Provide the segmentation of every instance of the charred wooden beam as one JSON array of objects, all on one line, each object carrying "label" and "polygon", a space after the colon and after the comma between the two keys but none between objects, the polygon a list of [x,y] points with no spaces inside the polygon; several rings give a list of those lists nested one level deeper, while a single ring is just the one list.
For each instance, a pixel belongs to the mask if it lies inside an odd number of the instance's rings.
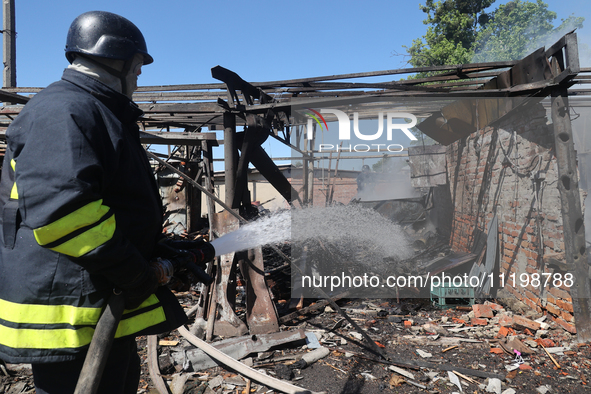
[{"label": "charred wooden beam", "polygon": [[20,104],[25,104],[29,101],[29,97],[24,96],[6,91],[6,90],[2,89],[1,91],[0,89],[0,101],[9,103]]},{"label": "charred wooden beam", "polygon": [[140,132],[140,139],[143,144],[177,145],[201,146],[202,140],[210,141],[216,145],[217,145],[216,133],[196,133],[174,132]]},{"label": "charred wooden beam", "polygon": [[[590,272],[585,237],[584,217],[581,206],[576,154],[569,111],[568,90],[566,86],[562,85],[552,91],[551,98],[551,114],[554,128],[555,148],[559,181],[558,185],[561,201],[561,209],[563,224],[563,233],[566,265],[574,278],[574,286],[570,289],[572,298],[577,334],[580,341],[587,342],[591,339],[591,291]],[[560,48],[555,45],[552,48],[552,72],[555,77],[560,77],[571,70]],[[570,39],[564,37],[557,44],[562,43],[576,45],[576,35],[572,34]],[[573,68],[578,71],[578,61],[571,57],[568,61]]]},{"label": "charred wooden beam", "polygon": [[266,103],[272,101],[272,97],[267,94],[259,88],[245,81],[237,74],[221,66],[216,66],[211,69],[212,77],[219,80],[223,81],[226,85],[234,105],[239,104],[239,100],[235,90],[240,90],[243,94],[245,103],[250,105],[254,104],[253,99],[257,99],[262,103]]},{"label": "charred wooden beam", "polygon": [[236,176],[238,160],[238,151],[236,147],[235,135],[236,133],[236,119],[234,114],[229,112],[225,112],[223,117],[224,129],[224,156],[225,186],[225,203],[233,208],[238,208],[238,206],[232,206],[235,193]]}]

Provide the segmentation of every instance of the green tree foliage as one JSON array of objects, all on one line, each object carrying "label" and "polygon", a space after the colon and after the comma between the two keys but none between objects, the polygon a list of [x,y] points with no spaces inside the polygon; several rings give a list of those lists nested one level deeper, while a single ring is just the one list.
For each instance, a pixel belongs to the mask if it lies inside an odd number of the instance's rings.
[{"label": "green tree foliage", "polygon": [[[534,2],[518,0],[511,1],[490,12],[486,11],[495,0],[445,0],[441,1],[427,0],[425,5],[420,5],[421,10],[428,14],[423,23],[429,26],[425,35],[413,41],[412,47],[406,49],[410,57],[409,63],[414,67],[461,64],[477,62],[512,60],[519,59],[541,46],[550,45],[563,35],[576,28],[581,28],[585,18],[572,16],[562,22],[557,28],[554,23],[557,16],[555,12],[548,10],[548,5],[541,0]],[[417,77],[430,75],[423,73]]]},{"label": "green tree foliage", "polygon": [[480,26],[486,25],[489,19],[489,15],[483,11],[492,4],[495,0],[448,0],[436,2],[432,0],[427,0],[425,5],[419,5],[420,9],[427,14],[427,18],[422,22],[429,26],[425,35],[421,38],[414,40],[411,47],[406,49],[411,57],[409,62],[412,66],[417,67],[469,63],[473,55],[472,49]]},{"label": "green tree foliage", "polygon": [[585,18],[571,16],[555,28],[553,23],[556,18],[556,13],[547,9],[548,5],[539,0],[535,3],[516,0],[500,6],[492,13],[490,21],[479,33],[473,47],[475,54],[473,61],[478,62],[494,61],[517,60],[540,47],[552,44],[562,36],[575,28],[581,28]]}]

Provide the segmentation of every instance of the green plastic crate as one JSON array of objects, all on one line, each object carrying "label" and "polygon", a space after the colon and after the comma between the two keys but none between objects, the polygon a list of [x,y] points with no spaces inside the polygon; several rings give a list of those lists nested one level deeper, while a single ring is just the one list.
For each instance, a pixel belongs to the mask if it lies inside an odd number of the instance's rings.
[{"label": "green plastic crate", "polygon": [[441,308],[450,308],[458,306],[469,306],[474,305],[475,300],[474,289],[473,287],[455,286],[452,284],[448,284],[443,286],[434,288],[430,293],[432,304]]}]

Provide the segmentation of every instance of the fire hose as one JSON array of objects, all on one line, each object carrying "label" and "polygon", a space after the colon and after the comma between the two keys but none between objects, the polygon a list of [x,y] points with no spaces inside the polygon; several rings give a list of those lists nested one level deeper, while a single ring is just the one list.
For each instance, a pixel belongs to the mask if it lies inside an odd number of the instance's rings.
[{"label": "fire hose", "polygon": [[[96,326],[76,387],[74,394],[95,394],[98,389],[108,356],[114,340],[116,331],[124,311],[124,298],[122,292],[114,290]],[[171,253],[170,257],[157,259],[151,263],[151,269],[155,270],[160,286],[168,283],[176,271],[188,270],[194,274],[197,280],[209,286],[213,280],[199,265],[212,260],[215,256],[215,249],[210,243],[204,242],[199,248],[190,250],[179,250]]]}]

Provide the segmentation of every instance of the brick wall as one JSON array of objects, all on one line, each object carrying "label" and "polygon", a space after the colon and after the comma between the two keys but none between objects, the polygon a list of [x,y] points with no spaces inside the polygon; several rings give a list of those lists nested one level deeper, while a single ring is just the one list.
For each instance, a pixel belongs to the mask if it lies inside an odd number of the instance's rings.
[{"label": "brick wall", "polygon": [[[454,209],[451,227],[450,243],[455,251],[474,251],[478,231],[486,232],[495,212],[498,220],[499,258],[499,274],[505,277],[505,289],[537,311],[547,314],[569,331],[574,332],[573,308],[568,286],[557,281],[543,288],[531,283],[534,274],[557,274],[552,279],[568,273],[544,264],[544,257],[552,256],[558,260],[564,260],[564,245],[557,178],[556,159],[554,155],[552,125],[547,124],[546,111],[539,105],[503,122],[496,128],[488,127],[448,146],[447,155],[451,198]],[[547,277],[541,276],[542,284]]]}]

